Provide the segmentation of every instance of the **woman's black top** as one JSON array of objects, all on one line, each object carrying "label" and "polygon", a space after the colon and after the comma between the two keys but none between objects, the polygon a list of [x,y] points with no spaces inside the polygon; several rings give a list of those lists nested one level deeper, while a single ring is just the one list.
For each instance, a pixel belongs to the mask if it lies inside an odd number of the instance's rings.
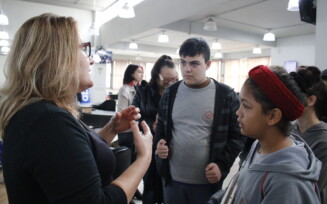
[{"label": "woman's black top", "polygon": [[3,155],[3,172],[8,195],[9,203],[80,203],[127,203],[127,199],[123,190],[117,186],[111,185],[113,172],[115,167],[115,158],[113,153],[105,142],[92,130],[87,127],[68,112],[46,101],[39,101],[31,104],[18,111],[10,121],[4,132]]}]

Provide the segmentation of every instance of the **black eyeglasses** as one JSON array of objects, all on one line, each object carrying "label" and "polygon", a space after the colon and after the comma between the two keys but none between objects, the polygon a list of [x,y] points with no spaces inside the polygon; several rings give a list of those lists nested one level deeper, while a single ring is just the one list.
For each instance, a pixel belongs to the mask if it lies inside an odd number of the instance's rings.
[{"label": "black eyeglasses", "polygon": [[178,80],[178,76],[177,72],[175,77],[167,78],[163,77],[159,72],[159,77],[161,81],[163,81],[164,84],[168,84],[177,82]]},{"label": "black eyeglasses", "polygon": [[87,57],[91,57],[91,42],[84,42],[86,43],[81,43],[81,47],[84,52],[85,53]]}]

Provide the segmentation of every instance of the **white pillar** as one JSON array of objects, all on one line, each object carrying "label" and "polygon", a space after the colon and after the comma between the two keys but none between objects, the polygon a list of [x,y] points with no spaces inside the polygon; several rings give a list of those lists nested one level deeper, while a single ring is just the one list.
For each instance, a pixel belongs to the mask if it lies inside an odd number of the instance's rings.
[{"label": "white pillar", "polygon": [[92,88],[90,88],[91,96],[91,103],[93,104],[100,103],[106,100],[107,93],[106,92],[106,78],[107,66],[110,64],[98,64],[96,63],[92,65],[91,70],[91,78],[94,84]]}]

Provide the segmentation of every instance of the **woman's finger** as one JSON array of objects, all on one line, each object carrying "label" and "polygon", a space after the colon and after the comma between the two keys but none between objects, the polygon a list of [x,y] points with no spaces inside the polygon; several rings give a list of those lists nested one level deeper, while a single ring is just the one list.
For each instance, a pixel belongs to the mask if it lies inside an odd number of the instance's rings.
[{"label": "woman's finger", "polygon": [[138,122],[136,121],[131,121],[130,124],[131,124],[131,128],[133,133],[133,135],[138,135],[139,136],[140,135],[140,131],[138,126]]},{"label": "woman's finger", "polygon": [[150,128],[149,127],[145,121],[142,121],[141,124],[144,134],[148,134],[150,132]]}]

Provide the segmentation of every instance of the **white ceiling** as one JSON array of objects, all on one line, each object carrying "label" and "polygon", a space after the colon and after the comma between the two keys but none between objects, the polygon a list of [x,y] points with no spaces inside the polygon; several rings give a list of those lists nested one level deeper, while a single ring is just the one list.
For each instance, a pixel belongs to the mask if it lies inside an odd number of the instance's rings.
[{"label": "white ceiling", "polygon": [[[221,52],[225,55],[236,53],[251,53],[253,48],[259,45],[263,49],[276,46],[276,42],[264,42],[262,39],[263,35],[270,29],[276,35],[276,39],[286,37],[311,34],[315,34],[315,25],[310,24],[300,21],[300,12],[293,12],[287,11],[288,0],[142,0],[144,1],[134,7],[135,11],[136,17],[132,19],[122,19],[117,17],[101,26],[101,35],[95,40],[95,44],[100,45],[107,49],[112,50],[115,55],[124,55],[156,57],[165,54],[176,55],[176,51],[182,42],[189,37],[194,36],[199,36],[205,38],[210,44],[217,39],[221,42],[222,46]],[[118,0],[24,0],[42,3],[83,9],[92,10],[104,10]],[[212,15],[218,27],[218,31],[203,31],[204,22]],[[164,29],[169,36],[171,42],[165,43],[157,43],[158,34]],[[139,44],[139,50],[131,50],[127,48],[132,39]]]},{"label": "white ceiling", "polygon": [[118,0],[20,0],[23,1],[27,1],[40,3],[53,5],[67,7],[82,9],[89,10],[103,10],[110,6]]}]

